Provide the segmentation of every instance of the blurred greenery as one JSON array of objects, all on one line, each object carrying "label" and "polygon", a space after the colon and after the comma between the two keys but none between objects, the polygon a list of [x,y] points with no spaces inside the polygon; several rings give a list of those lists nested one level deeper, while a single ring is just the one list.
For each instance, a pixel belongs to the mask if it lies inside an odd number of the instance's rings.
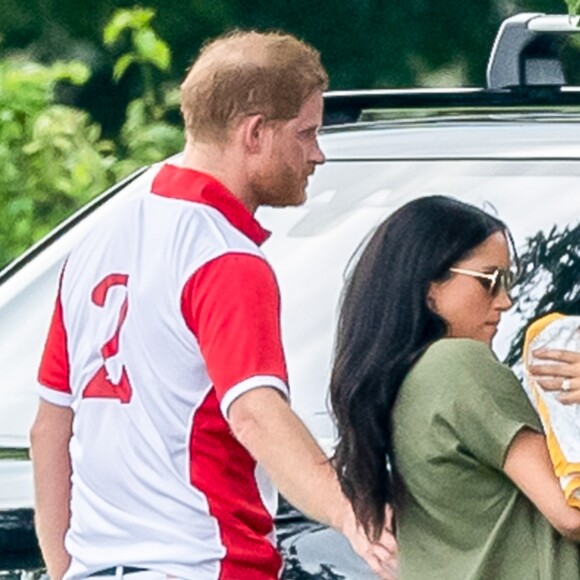
[{"label": "blurred greenery", "polygon": [[291,0],[142,0],[137,8],[131,0],[0,0],[0,259],[0,268],[87,200],[139,166],[156,161],[180,149],[183,143],[177,86],[202,42],[231,28],[284,29],[316,45],[331,76],[331,89],[421,86],[483,86],[486,63],[499,23],[507,16],[520,11],[556,13],[579,11],[578,0],[447,0],[444,4],[422,0],[391,1],[383,0]]},{"label": "blurred greenery", "polygon": [[568,7],[568,11],[570,15],[576,15],[580,14],[580,0],[565,0],[566,3]]},{"label": "blurred greenery", "polygon": [[16,58],[9,58],[0,62],[0,185],[0,264],[26,249],[36,239],[45,233],[64,216],[89,199],[109,183],[110,179],[107,173],[112,163],[106,142],[100,141],[100,128],[92,122],[89,113],[54,103],[53,95],[56,82],[66,80],[79,84],[85,83],[90,71],[79,63],[56,63],[48,67]]},{"label": "blurred greenery", "polygon": [[[13,55],[0,59],[0,200],[0,267],[21,253],[71,213],[118,180],[143,165],[152,163],[179,150],[183,144],[183,133],[180,127],[169,123],[164,118],[165,113],[178,106],[176,89],[157,92],[149,69],[167,70],[170,63],[169,46],[158,37],[151,27],[155,11],[136,9],[116,11],[105,31],[105,45],[115,45],[127,30],[131,33],[130,40],[115,64],[115,77],[121,80],[131,67],[136,68],[147,81],[143,85],[142,94],[127,104],[124,121],[115,139],[103,139],[101,127],[93,119],[88,111],[58,103],[57,90],[59,86],[84,86],[90,80],[90,69],[80,61],[39,64],[22,55]],[[120,67],[119,62],[128,63]]]}]

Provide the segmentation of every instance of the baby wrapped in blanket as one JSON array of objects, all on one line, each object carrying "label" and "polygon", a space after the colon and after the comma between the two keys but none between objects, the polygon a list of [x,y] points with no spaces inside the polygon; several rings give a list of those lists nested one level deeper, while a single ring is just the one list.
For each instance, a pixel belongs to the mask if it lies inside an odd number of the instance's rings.
[{"label": "baby wrapped in blanket", "polygon": [[[567,503],[580,509],[580,404],[564,405],[558,398],[562,391],[546,390],[541,388],[534,376],[529,371],[529,367],[534,364],[548,364],[533,357],[533,352],[539,349],[554,349],[580,352],[580,316],[566,316],[556,313],[545,316],[531,324],[527,331],[524,345],[523,360],[528,390],[531,392],[533,403],[541,419],[547,439],[547,445],[554,469],[564,491]],[[561,383],[564,391],[569,383],[565,378]]]}]

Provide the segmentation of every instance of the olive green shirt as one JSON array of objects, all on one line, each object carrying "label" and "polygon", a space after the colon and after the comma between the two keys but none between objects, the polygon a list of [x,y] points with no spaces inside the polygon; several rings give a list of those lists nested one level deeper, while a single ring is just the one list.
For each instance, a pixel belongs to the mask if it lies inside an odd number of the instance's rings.
[{"label": "olive green shirt", "polygon": [[481,342],[464,339],[442,339],[431,346],[410,371],[403,383],[394,410],[394,443],[396,467],[403,483],[397,520],[400,549],[400,580],[580,580],[580,563],[577,545],[563,538],[505,475],[502,468],[509,445],[516,434],[525,426],[541,432],[541,425],[518,380],[509,368],[498,362],[488,346]]}]

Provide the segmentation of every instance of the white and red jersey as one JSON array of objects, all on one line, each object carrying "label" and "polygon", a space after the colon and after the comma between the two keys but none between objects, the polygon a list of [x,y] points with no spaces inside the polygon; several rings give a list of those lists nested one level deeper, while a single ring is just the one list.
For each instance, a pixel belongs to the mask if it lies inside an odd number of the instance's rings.
[{"label": "white and red jersey", "polygon": [[165,164],[152,182],[152,190],[129,200],[90,233],[70,255],[63,270],[56,306],[39,374],[41,397],[55,404],[70,406],[75,413],[70,448],[73,469],[70,525],[65,542],[73,560],[65,578],[71,580],[114,565],[134,565],[193,580],[270,580],[279,576],[282,561],[275,547],[273,516],[277,507],[277,493],[263,471],[233,436],[226,421],[229,405],[239,396],[255,387],[270,386],[288,396],[286,362],[281,344],[279,294],[275,277],[258,246],[269,236],[235,196],[209,175]]}]

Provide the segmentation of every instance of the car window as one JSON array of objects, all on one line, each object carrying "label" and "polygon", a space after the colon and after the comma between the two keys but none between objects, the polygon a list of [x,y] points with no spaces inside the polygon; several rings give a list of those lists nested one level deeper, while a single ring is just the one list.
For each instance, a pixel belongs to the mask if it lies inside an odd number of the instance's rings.
[{"label": "car window", "polygon": [[[349,264],[375,227],[391,212],[414,197],[432,194],[452,195],[495,213],[511,227],[525,270],[515,294],[520,301],[504,319],[495,343],[499,356],[514,364],[518,357],[518,342],[524,323],[543,312],[554,309],[574,314],[580,274],[580,178],[580,168],[576,161],[488,159],[420,160],[383,160],[373,161],[330,161],[318,169],[312,182],[307,203],[299,208],[259,209],[258,217],[274,234],[263,247],[277,273],[282,293],[283,333],[289,368],[293,405],[329,453],[334,437],[327,406],[327,392],[339,298]],[[153,173],[149,171],[95,211],[77,215],[73,229],[65,229],[0,287],[0,307],[3,331],[0,335],[0,361],[4,377],[0,385],[0,445],[14,447],[27,445],[28,430],[36,409],[36,371],[55,295],[59,268],[69,249],[93,221],[104,218],[116,200],[148,187]]]},{"label": "car window", "polygon": [[281,285],[284,341],[288,358],[293,404],[328,450],[332,447],[333,433],[327,410],[327,388],[332,360],[333,337],[340,295],[349,263],[377,225],[399,206],[418,196],[437,194],[450,195],[483,208],[505,221],[511,229],[524,269],[519,285],[513,291],[518,303],[504,318],[494,345],[499,357],[514,363],[518,357],[522,329],[527,321],[550,309],[580,313],[576,298],[580,285],[580,166],[574,161],[534,160],[434,160],[347,162],[330,162],[318,169],[310,189],[308,202],[301,208],[261,209],[259,216],[274,233],[264,247],[275,268]]}]

